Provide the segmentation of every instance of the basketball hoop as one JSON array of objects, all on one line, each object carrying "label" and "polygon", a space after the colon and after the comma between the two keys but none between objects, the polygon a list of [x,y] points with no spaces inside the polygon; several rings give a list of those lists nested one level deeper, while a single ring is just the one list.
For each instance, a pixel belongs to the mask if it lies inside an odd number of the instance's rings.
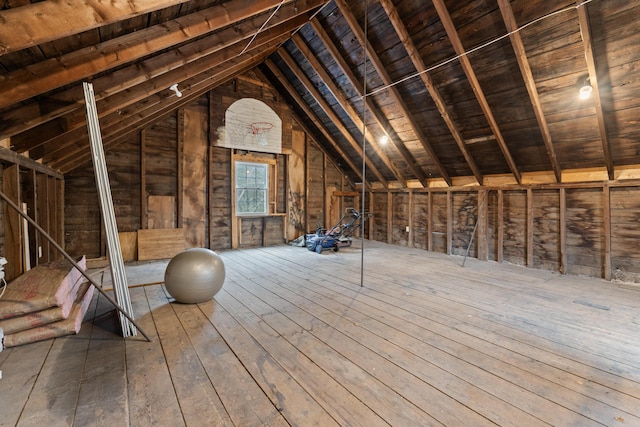
[{"label": "basketball hoop", "polygon": [[255,122],[251,124],[251,132],[256,138],[258,145],[264,146],[268,145],[268,135],[269,129],[270,131],[274,124],[267,122]]}]

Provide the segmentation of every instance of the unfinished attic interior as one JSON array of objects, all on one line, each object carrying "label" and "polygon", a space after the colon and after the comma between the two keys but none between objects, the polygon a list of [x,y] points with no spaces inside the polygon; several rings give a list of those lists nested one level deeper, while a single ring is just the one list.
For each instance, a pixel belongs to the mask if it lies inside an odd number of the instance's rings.
[{"label": "unfinished attic interior", "polygon": [[[640,0],[192,0],[32,1],[4,0],[0,3],[0,276],[0,426],[70,425],[191,426],[640,426],[640,24]],[[214,295],[195,302],[183,301],[168,281],[171,264],[180,255],[203,250],[224,264],[213,273],[224,282]],[[177,288],[193,287],[202,273],[195,262],[178,271]]]}]

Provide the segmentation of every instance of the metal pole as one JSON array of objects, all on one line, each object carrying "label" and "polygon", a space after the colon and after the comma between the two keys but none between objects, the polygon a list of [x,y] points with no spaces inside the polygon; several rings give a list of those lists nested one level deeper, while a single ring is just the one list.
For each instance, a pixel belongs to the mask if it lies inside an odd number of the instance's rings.
[{"label": "metal pole", "polygon": [[90,277],[73,259],[48,233],[26,214],[11,200],[0,190],[0,196],[5,202],[39,231],[63,256],[69,262],[105,297],[120,313],[126,317],[145,338],[149,342],[151,342],[150,337],[146,334],[129,314],[125,312],[123,308],[100,287],[95,280]]}]

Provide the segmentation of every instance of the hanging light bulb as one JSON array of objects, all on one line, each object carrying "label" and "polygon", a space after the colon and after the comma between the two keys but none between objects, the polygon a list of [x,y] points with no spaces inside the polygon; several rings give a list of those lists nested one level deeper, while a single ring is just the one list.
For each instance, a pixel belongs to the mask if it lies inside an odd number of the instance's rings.
[{"label": "hanging light bulb", "polygon": [[580,88],[579,93],[579,98],[583,100],[584,100],[588,99],[591,95],[593,88],[590,84],[590,80],[588,77],[585,81],[584,85]]},{"label": "hanging light bulb", "polygon": [[380,138],[380,144],[384,145],[387,144],[388,140],[388,136],[386,134],[384,135]]}]

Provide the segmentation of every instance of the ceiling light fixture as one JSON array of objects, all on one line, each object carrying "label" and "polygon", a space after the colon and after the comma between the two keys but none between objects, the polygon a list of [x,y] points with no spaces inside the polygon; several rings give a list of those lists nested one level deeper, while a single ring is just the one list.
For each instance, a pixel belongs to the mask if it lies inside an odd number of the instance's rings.
[{"label": "ceiling light fixture", "polygon": [[182,93],[178,88],[178,84],[176,83],[169,87],[169,91],[170,90],[174,91],[176,96],[178,97],[182,97]]},{"label": "ceiling light fixture", "polygon": [[380,142],[382,145],[386,145],[388,142],[388,137],[386,134],[384,135],[380,138]]},{"label": "ceiling light fixture", "polygon": [[579,93],[579,98],[583,100],[584,100],[588,99],[591,95],[593,88],[590,84],[590,79],[588,78],[586,79],[585,80],[584,85],[580,88]]}]

